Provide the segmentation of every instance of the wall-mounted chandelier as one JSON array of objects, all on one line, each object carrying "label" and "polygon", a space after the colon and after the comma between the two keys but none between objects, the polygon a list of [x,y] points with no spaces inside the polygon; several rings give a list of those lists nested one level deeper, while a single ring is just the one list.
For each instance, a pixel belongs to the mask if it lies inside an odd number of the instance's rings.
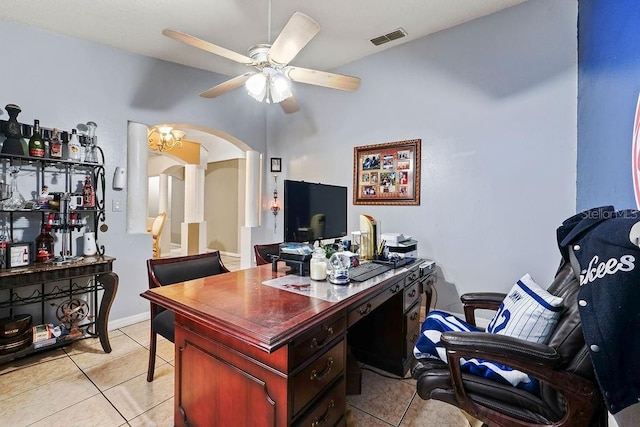
[{"label": "wall-mounted chandelier", "polygon": [[164,152],[172,150],[174,148],[182,148],[182,139],[186,133],[168,126],[155,126],[150,128],[148,134],[148,148],[151,150]]}]

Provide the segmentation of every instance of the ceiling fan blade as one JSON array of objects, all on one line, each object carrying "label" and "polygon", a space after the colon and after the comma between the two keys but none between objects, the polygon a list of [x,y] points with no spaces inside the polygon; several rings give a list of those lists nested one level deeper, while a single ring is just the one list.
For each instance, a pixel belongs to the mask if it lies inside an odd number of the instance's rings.
[{"label": "ceiling fan blade", "polygon": [[285,74],[293,81],[330,88],[346,91],[355,91],[360,87],[361,79],[357,77],[309,69],[290,66],[285,68]]},{"label": "ceiling fan blade", "polygon": [[185,33],[170,29],[163,29],[162,34],[168,37],[186,44],[226,58],[245,65],[251,65],[255,62],[249,57],[211,43]]},{"label": "ceiling fan blade", "polygon": [[201,93],[200,96],[207,98],[214,98],[228,92],[241,86],[256,72],[247,72],[224,82],[211,88],[206,91]]},{"label": "ceiling fan blade", "polygon": [[286,65],[292,60],[320,30],[319,24],[307,15],[299,12],[295,12],[285,26],[272,45],[268,53],[269,60],[277,64]]},{"label": "ceiling fan blade", "polygon": [[300,110],[296,100],[294,96],[293,95],[284,100],[284,101],[280,102],[280,105],[285,113],[288,114],[294,113]]}]

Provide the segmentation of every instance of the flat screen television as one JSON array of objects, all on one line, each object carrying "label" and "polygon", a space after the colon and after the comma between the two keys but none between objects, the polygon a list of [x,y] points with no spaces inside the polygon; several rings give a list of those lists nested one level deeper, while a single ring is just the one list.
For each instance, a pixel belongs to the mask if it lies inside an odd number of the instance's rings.
[{"label": "flat screen television", "polygon": [[313,242],[317,240],[339,238],[347,236],[347,187],[297,181],[284,180],[284,242]]}]

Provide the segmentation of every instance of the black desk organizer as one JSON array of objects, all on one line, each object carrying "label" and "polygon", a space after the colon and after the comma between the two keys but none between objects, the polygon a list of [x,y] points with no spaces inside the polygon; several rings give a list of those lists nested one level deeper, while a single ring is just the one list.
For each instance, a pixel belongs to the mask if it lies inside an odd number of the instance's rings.
[{"label": "black desk organizer", "polygon": [[286,265],[292,269],[292,272],[300,276],[310,276],[310,263],[311,255],[303,257],[305,259],[283,259],[282,257],[274,256],[272,258],[272,271],[277,271],[278,267],[278,262],[285,262]]}]

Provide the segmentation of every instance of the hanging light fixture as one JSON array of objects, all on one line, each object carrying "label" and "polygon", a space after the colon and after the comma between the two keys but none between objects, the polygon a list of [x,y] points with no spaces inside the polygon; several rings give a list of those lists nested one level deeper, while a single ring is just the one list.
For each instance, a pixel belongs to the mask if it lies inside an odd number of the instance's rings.
[{"label": "hanging light fixture", "polygon": [[182,148],[182,139],[186,133],[168,126],[153,126],[148,133],[148,146],[150,150],[163,152],[172,150],[174,148]]},{"label": "hanging light fixture", "polygon": [[260,72],[253,75],[247,80],[245,84],[248,94],[253,98],[259,102],[271,103],[275,104],[279,103],[292,96],[290,81],[281,70],[266,65]]},{"label": "hanging light fixture", "polygon": [[281,67],[275,66],[268,60],[268,55],[271,45],[271,0],[268,0],[267,44],[259,44],[249,49],[248,55],[252,59],[261,67],[260,72],[253,75],[245,82],[245,86],[249,95],[259,102],[277,104],[292,96],[290,79],[283,72]]}]

